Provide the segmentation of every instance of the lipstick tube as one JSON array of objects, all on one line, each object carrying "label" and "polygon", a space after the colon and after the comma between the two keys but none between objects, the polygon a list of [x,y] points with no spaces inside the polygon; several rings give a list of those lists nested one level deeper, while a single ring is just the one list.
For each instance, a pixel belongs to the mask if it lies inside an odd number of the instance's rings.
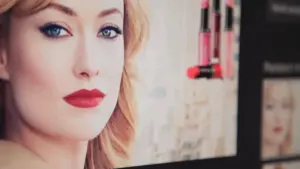
[{"label": "lipstick tube", "polygon": [[226,15],[225,24],[226,42],[226,52],[225,65],[224,76],[230,78],[228,77],[232,77],[233,73],[233,35],[233,21],[234,17],[233,15],[234,5],[234,1],[232,0],[227,0],[226,3],[225,11]]},{"label": "lipstick tube", "polygon": [[204,66],[210,64],[210,57],[211,59],[210,52],[210,42],[211,34],[209,26],[209,0],[203,0],[201,4],[201,23],[199,33],[199,46],[198,51],[199,61],[199,65]]},{"label": "lipstick tube", "polygon": [[189,78],[193,79],[206,78],[210,79],[215,78],[222,78],[222,72],[221,65],[219,64],[211,64],[213,65],[199,66],[195,66],[188,69],[187,74]]},{"label": "lipstick tube", "polygon": [[211,62],[212,64],[219,63],[220,63],[220,42],[221,20],[221,13],[220,9],[221,3],[220,5],[220,0],[214,0],[213,3],[213,18],[212,22],[213,32],[213,58]]}]

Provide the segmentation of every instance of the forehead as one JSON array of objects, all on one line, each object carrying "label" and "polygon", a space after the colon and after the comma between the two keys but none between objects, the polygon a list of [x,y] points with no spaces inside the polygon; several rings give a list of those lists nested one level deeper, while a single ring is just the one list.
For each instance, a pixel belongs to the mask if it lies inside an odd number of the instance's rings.
[{"label": "forehead", "polygon": [[79,14],[83,14],[88,12],[90,13],[97,12],[108,9],[115,8],[119,10],[122,14],[124,11],[124,0],[54,0],[51,2],[65,6],[73,10],[77,13]]},{"label": "forehead", "polygon": [[286,100],[291,98],[291,94],[290,89],[288,84],[283,82],[276,82],[272,83],[266,84],[265,89],[266,90],[265,94],[267,98],[275,100]]}]

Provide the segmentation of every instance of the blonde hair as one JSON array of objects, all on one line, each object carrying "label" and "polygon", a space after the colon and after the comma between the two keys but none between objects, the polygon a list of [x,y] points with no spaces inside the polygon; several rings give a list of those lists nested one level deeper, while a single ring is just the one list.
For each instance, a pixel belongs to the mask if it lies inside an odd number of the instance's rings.
[{"label": "blonde hair", "polygon": [[[136,112],[134,104],[132,87],[130,78],[134,76],[132,57],[139,51],[146,40],[148,35],[148,22],[146,10],[147,5],[145,0],[124,0],[124,21],[125,61],[124,71],[123,72],[121,86],[117,105],[108,123],[100,135],[93,140],[89,142],[85,168],[88,169],[110,169],[118,167],[124,167],[128,165],[130,161],[130,148],[135,135],[136,119]],[[52,0],[0,0],[0,39],[5,35],[5,30],[8,25],[6,24],[5,19],[12,13],[20,16],[30,14],[38,11],[46,7]],[[3,129],[3,124],[0,120],[0,130]],[[3,96],[3,87],[0,91]],[[3,102],[3,97],[0,101]]]},{"label": "blonde hair", "polygon": [[[289,82],[280,80],[270,80],[264,82],[264,94],[263,99],[264,97],[264,103],[270,93],[272,93],[272,91],[275,86],[282,85],[287,88],[289,97],[289,100],[291,104],[292,114],[295,106],[295,99],[293,93],[291,89],[291,86]],[[283,143],[283,144],[280,145],[280,155],[287,155],[291,153],[292,143],[292,123],[293,125],[292,120],[294,118],[291,118],[291,122],[289,124],[289,129],[286,137]]]}]

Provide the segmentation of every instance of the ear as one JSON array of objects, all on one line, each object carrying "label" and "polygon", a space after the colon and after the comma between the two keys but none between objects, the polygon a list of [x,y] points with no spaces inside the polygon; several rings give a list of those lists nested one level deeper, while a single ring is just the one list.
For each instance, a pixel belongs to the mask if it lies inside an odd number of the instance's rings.
[{"label": "ear", "polygon": [[5,45],[0,45],[0,78],[1,80],[5,80],[5,81],[9,80],[9,75],[7,67],[7,51],[4,46]]}]

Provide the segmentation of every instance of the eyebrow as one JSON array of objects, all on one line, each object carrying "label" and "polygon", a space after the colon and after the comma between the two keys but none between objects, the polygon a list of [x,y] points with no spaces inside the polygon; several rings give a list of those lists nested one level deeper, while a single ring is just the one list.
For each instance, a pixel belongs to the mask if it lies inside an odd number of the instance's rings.
[{"label": "eyebrow", "polygon": [[[58,3],[50,3],[46,8],[46,9],[48,8],[52,8],[58,10],[58,11],[63,13],[69,16],[77,16],[77,13],[71,8]],[[111,9],[106,9],[101,11],[98,15],[99,18],[105,17],[113,14],[118,14],[122,15],[122,13],[119,9],[115,8],[109,8]]]}]

